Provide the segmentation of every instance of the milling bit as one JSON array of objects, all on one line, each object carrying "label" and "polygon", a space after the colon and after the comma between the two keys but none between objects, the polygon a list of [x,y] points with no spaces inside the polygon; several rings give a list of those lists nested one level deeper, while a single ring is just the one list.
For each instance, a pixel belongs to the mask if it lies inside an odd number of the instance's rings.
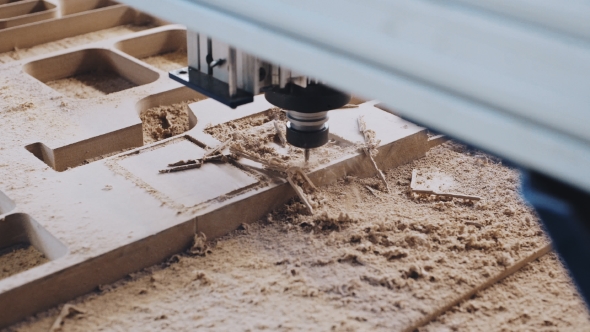
[{"label": "milling bit", "polygon": [[305,149],[304,150],[305,163],[307,163],[309,161],[310,153],[310,149],[307,148]]}]

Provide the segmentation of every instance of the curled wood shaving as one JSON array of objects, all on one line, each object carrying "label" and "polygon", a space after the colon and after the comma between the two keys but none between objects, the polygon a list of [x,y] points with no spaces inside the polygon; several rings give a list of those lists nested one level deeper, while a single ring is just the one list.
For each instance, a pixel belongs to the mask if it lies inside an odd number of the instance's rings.
[{"label": "curled wood shaving", "polygon": [[359,130],[363,135],[365,139],[365,145],[363,148],[363,150],[370,160],[373,166],[376,171],[378,176],[384,184],[387,193],[390,193],[390,188],[383,173],[379,168],[374,159],[374,157],[378,152],[377,148],[380,142],[379,140],[375,140],[375,133],[371,130],[367,130],[366,123],[364,120],[364,116],[359,116],[358,121]]},{"label": "curled wood shaving", "polygon": [[191,247],[187,251],[189,254],[197,256],[204,256],[209,253],[211,252],[207,243],[207,238],[205,234],[201,232],[198,232],[200,233],[194,235],[193,243]]},{"label": "curled wood shaving", "polygon": [[276,135],[277,135],[281,143],[281,146],[284,147],[286,146],[287,142],[282,130],[281,129],[278,121],[274,120],[273,123],[276,131]]}]

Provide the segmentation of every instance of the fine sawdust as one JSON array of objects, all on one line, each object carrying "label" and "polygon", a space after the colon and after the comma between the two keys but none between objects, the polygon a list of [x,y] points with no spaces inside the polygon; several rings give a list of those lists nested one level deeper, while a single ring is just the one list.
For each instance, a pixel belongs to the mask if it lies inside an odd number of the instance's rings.
[{"label": "fine sawdust", "polygon": [[177,51],[171,52],[161,54],[140,59],[140,60],[161,70],[167,72],[189,66],[188,65],[187,50],[185,49],[178,49]]},{"label": "fine sawdust", "polygon": [[30,48],[18,49],[8,52],[0,53],[0,64],[7,63],[28,58],[35,56],[62,50],[77,46],[121,36],[155,27],[157,26],[152,24],[142,25],[137,25],[129,24],[114,27],[63,39],[56,41],[38,45]]},{"label": "fine sawdust", "polygon": [[188,105],[194,102],[198,101],[198,99],[194,99],[170,105],[166,105],[154,107],[141,112],[140,116],[142,123],[144,145],[151,143],[167,138],[184,133],[190,129],[189,112],[191,112]]},{"label": "fine sawdust", "polygon": [[[388,331],[409,328],[419,318],[443,305],[445,301],[482,283],[488,278],[547,243],[535,216],[518,195],[519,174],[490,158],[482,164],[480,154],[453,143],[447,143],[431,150],[425,158],[385,172],[392,193],[372,192],[366,189],[381,182],[376,178],[362,179],[348,177],[333,185],[319,188],[309,195],[317,207],[314,215],[304,215],[305,207],[296,199],[257,223],[243,227],[231,235],[206,244],[202,236],[197,237],[193,252],[173,256],[168,262],[147,269],[71,302],[87,313],[83,319],[64,326],[64,331],[113,330],[168,330],[191,331],[196,329],[219,330],[377,330]],[[510,330],[582,330],[590,324],[590,317],[562,267],[553,256],[545,256],[509,278],[465,302],[423,329],[429,331],[505,329]],[[479,202],[430,198],[417,198],[409,193],[412,169],[420,169],[422,174],[432,171],[454,179],[453,191],[483,197]],[[55,307],[8,329],[23,331],[45,331],[50,327],[59,311]]]},{"label": "fine sawdust", "polygon": [[49,261],[42,253],[32,246],[25,247],[16,247],[11,250],[4,250],[0,254],[0,280],[10,276],[24,271],[47,262]]},{"label": "fine sawdust", "polygon": [[100,97],[112,93],[117,92],[138,86],[115,73],[110,71],[97,70],[92,72],[85,73],[62,79],[46,82],[46,85],[70,98],[87,99]]}]

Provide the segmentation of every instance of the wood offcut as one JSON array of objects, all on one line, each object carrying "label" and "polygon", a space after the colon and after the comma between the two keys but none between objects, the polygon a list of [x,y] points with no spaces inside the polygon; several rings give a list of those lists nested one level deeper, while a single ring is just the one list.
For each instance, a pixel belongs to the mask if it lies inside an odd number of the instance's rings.
[{"label": "wood offcut", "polygon": [[416,185],[417,171],[415,168],[412,172],[412,178],[410,184],[410,189],[412,193],[420,195],[431,195],[443,197],[457,198],[467,200],[477,201],[481,200],[481,197],[472,195],[468,195],[457,193],[452,193],[438,192],[433,190],[423,189],[416,189]]}]

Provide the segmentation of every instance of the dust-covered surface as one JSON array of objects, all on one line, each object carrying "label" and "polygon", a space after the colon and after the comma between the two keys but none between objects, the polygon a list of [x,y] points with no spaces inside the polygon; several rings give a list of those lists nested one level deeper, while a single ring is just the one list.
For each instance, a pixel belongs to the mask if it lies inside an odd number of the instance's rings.
[{"label": "dust-covered surface", "polygon": [[142,122],[143,138],[144,144],[148,144],[154,142],[177,135],[184,133],[190,129],[189,113],[191,111],[188,105],[199,100],[195,99],[169,105],[165,105],[151,108],[141,112],[140,117]]},{"label": "dust-covered surface", "polygon": [[8,277],[27,270],[34,267],[47,262],[47,258],[42,253],[32,246],[27,246],[25,247],[19,246],[9,249],[5,249],[0,252],[0,279]]},{"label": "dust-covered surface", "polygon": [[46,82],[46,85],[68,97],[73,98],[86,99],[99,97],[135,87],[137,85],[120,76],[116,73],[109,71],[93,71],[62,79]]},{"label": "dust-covered surface", "polygon": [[424,328],[419,331],[462,331],[468,326],[470,330],[479,331],[590,331],[590,315],[572,285],[566,271],[562,266],[555,254],[551,253],[525,266],[522,270],[479,294],[474,298],[459,305]]},{"label": "dust-covered surface", "polygon": [[156,26],[151,24],[143,25],[136,25],[128,24],[84,34],[47,43],[24,49],[16,49],[10,52],[0,53],[0,64],[24,59],[77,46],[121,36],[155,27]]},{"label": "dust-covered surface", "polygon": [[186,49],[178,49],[177,51],[171,52],[161,54],[140,59],[140,60],[153,66],[163,71],[167,72],[189,66],[188,63],[187,53]]},{"label": "dust-covered surface", "polygon": [[[79,319],[65,322],[64,331],[112,330],[193,330],[199,328],[213,330],[398,330],[412,326],[413,322],[443,305],[446,301],[482,283],[488,278],[545,244],[546,240],[534,216],[518,196],[518,174],[497,161],[453,143],[432,149],[425,158],[395,169],[384,171],[391,190],[390,195],[379,190],[380,181],[376,178],[364,179],[348,178],[309,194],[317,206],[315,215],[308,215],[300,202],[294,201],[258,222],[210,244],[208,249],[199,241],[197,248],[172,258],[168,263],[150,268],[71,302],[87,313]],[[487,290],[426,328],[432,330],[488,330],[488,326],[517,330],[544,326],[546,319],[555,325],[546,329],[584,330],[589,322],[587,313],[562,269],[552,256],[546,256],[502,283]],[[443,174],[454,181],[453,191],[483,197],[480,202],[414,197],[408,192],[412,169]],[[10,328],[21,331],[45,331],[59,312],[55,307]],[[529,287],[517,292],[515,284],[526,283]],[[481,325],[481,320],[488,320],[490,325]]]}]

